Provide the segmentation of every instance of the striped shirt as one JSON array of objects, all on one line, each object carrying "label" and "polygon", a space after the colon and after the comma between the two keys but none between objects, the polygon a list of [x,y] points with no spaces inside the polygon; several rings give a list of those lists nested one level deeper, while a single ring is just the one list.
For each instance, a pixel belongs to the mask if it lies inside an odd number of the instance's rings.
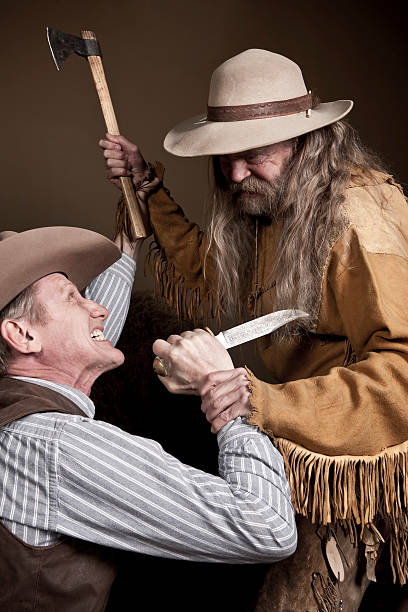
[{"label": "striped shirt", "polygon": [[[218,433],[220,478],[181,463],[154,441],[129,434],[112,425],[94,420],[95,409],[92,401],[80,391],[62,384],[42,380],[19,377],[24,380],[48,387],[69,398],[82,409],[84,416],[49,413],[29,415],[0,428],[0,479],[1,483],[0,518],[10,531],[29,544],[43,546],[55,543],[61,536],[68,535],[112,547],[171,558],[200,561],[249,562],[276,561],[293,553],[296,546],[296,528],[282,458],[268,438],[239,419],[227,425]],[[117,312],[112,327],[105,325],[109,332],[120,334],[121,317]],[[99,282],[110,282],[109,275],[119,274],[111,268]],[[92,299],[99,288],[98,281],[89,289]],[[106,306],[105,295],[98,298]],[[116,290],[114,281],[108,291]],[[115,314],[115,303],[110,308]]]},{"label": "striped shirt", "polygon": [[84,296],[102,305],[107,309],[109,314],[107,318],[104,322],[104,336],[111,341],[112,345],[116,345],[124,325],[128,311],[136,266],[136,262],[129,256],[123,253],[121,258],[108,268],[101,274],[95,278],[85,290]]}]

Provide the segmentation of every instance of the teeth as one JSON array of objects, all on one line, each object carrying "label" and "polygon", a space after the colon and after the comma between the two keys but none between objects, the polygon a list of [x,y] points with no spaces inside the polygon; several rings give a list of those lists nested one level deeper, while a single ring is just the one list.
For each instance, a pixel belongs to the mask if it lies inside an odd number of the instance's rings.
[{"label": "teeth", "polygon": [[105,339],[104,336],[103,332],[100,330],[93,330],[95,331],[91,332],[91,338],[97,341],[101,341]]}]

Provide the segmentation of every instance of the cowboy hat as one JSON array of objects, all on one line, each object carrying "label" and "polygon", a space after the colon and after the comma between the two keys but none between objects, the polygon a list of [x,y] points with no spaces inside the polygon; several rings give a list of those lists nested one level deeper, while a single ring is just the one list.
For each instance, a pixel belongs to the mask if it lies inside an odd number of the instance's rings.
[{"label": "cowboy hat", "polygon": [[80,228],[59,226],[33,229],[19,233],[8,231],[0,232],[0,309],[3,308],[27,287],[44,276],[57,272],[63,273],[81,290],[94,278],[113,263],[120,258],[120,251],[113,242],[98,233]]},{"label": "cowboy hat", "polygon": [[209,155],[231,154],[287,140],[330,124],[344,117],[351,109],[354,103],[350,100],[342,100],[314,105],[311,93],[306,88],[299,66],[284,56],[261,49],[250,49],[233,57],[222,64],[215,70],[211,78],[207,114],[193,117],[175,126],[167,135],[164,141],[165,150],[177,156],[186,157]]}]

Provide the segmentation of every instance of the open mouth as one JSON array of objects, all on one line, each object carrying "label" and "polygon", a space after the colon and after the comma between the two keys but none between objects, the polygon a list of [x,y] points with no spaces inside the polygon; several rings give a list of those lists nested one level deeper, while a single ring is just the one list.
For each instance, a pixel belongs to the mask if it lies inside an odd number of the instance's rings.
[{"label": "open mouth", "polygon": [[102,330],[97,329],[92,332],[91,333],[91,338],[96,341],[101,341],[105,340],[105,338]]}]

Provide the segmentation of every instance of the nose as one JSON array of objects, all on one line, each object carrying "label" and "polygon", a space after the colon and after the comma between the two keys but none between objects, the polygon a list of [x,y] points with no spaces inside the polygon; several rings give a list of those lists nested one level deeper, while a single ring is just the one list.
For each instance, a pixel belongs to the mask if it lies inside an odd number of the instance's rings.
[{"label": "nose", "polygon": [[230,177],[229,177],[232,182],[238,183],[242,182],[246,178],[251,175],[251,171],[248,167],[247,162],[243,159],[239,159],[230,161]]},{"label": "nose", "polygon": [[104,320],[106,319],[108,315],[108,311],[105,307],[98,303],[91,300],[87,300],[90,316],[93,318],[101,318],[99,319]]}]

